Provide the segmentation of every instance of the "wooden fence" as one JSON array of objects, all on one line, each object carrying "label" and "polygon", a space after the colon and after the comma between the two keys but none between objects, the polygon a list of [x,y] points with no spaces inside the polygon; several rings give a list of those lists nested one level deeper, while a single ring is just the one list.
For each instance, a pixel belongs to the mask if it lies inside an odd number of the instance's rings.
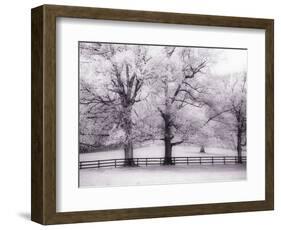
[{"label": "wooden fence", "polygon": [[[219,165],[234,164],[238,164],[238,157],[236,156],[206,156],[202,157],[173,157],[171,158],[173,166],[174,165]],[[107,159],[103,160],[83,161],[79,162],[79,169],[98,168],[113,168],[124,167],[125,163],[126,163],[126,159]],[[164,157],[151,157],[149,158],[133,158],[134,162],[136,166],[141,166],[145,167],[159,165],[164,165]],[[242,156],[242,163],[245,164],[247,160],[246,156]]]}]

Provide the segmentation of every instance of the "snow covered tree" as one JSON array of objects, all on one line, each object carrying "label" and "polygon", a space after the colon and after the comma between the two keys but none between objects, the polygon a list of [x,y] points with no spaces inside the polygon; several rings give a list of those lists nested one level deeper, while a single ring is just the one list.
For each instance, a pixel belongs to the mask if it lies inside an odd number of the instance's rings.
[{"label": "snow covered tree", "polygon": [[[90,44],[86,44],[82,43],[80,49],[84,56],[88,59],[92,60],[91,70],[94,76],[94,80],[88,82],[88,86],[83,85],[83,80],[81,86],[81,95],[80,105],[86,105],[87,118],[95,120],[95,126],[101,131],[97,133],[105,132],[114,137],[118,136],[119,142],[123,144],[125,159],[125,166],[134,166],[133,155],[133,142],[135,137],[134,128],[134,108],[135,104],[140,102],[144,99],[145,95],[142,91],[146,80],[150,79],[149,71],[145,68],[150,59],[147,53],[147,48],[143,46],[133,45],[121,45],[101,44],[96,43]],[[121,135],[116,135],[118,133]]]},{"label": "snow covered tree", "polygon": [[[155,63],[154,69],[152,71],[157,77],[157,81],[154,86],[154,102],[163,122],[163,134],[162,139],[165,145],[165,157],[164,164],[173,164],[172,159],[172,150],[173,146],[178,145],[186,141],[195,128],[195,123],[188,119],[188,113],[195,113],[196,109],[200,108],[205,104],[203,95],[206,93],[206,89],[203,78],[208,67],[209,56],[205,49],[178,47],[165,47],[162,52],[162,57],[158,59],[158,63]],[[193,108],[191,112],[189,109]]]},{"label": "snow covered tree", "polygon": [[247,118],[246,107],[246,95],[247,91],[246,80],[246,72],[238,73],[229,76],[224,76],[217,81],[216,82],[216,90],[214,90],[212,100],[209,100],[209,117],[205,125],[212,121],[217,122],[220,130],[220,134],[224,134],[222,138],[230,137],[234,137],[235,143],[238,159],[238,163],[242,163],[242,148],[246,146],[246,122]]}]

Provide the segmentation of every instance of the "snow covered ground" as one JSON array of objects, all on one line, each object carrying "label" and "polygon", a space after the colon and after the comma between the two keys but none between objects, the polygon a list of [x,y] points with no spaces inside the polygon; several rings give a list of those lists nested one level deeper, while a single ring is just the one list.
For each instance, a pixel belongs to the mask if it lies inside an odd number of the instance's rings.
[{"label": "snow covered ground", "polygon": [[246,165],[198,165],[190,166],[156,166],[124,168],[114,168],[84,169],[80,170],[80,187],[96,187],[119,186],[151,185],[168,184],[193,183],[214,182],[222,182],[242,180],[246,180]]},{"label": "snow covered ground", "polygon": [[[180,183],[190,183],[213,182],[227,181],[246,180],[246,165],[181,165],[183,166],[176,165],[174,166],[157,166],[125,168],[109,168],[87,169],[80,169],[80,187],[87,187],[126,186],[137,185],[167,184]],[[236,156],[236,151],[228,149],[218,148],[206,148],[206,153],[199,153],[201,147],[196,147],[181,145],[173,147],[173,156],[177,157],[196,156]],[[86,153],[80,154],[80,161],[112,159],[124,158],[124,153],[122,149],[118,150],[106,151],[91,153]],[[163,144],[155,144],[134,149],[134,157],[163,157],[164,149]]]},{"label": "snow covered ground", "polygon": [[[200,147],[187,146],[183,145],[180,145],[173,147],[173,156],[175,157],[198,156],[236,156],[237,154],[235,150],[219,148],[205,148],[206,153],[199,153],[200,149]],[[80,154],[80,161],[93,160],[116,159],[120,158],[124,158],[124,153],[123,149],[119,149],[121,150],[104,151],[92,153],[86,153]],[[156,144],[148,146],[147,146],[134,149],[134,157],[163,157],[164,149],[164,145],[162,144]]]}]

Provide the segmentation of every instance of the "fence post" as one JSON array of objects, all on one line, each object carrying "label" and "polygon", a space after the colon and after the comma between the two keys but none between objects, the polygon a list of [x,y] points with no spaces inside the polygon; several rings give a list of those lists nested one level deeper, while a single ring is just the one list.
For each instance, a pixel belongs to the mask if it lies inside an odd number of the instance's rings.
[{"label": "fence post", "polygon": [[115,169],[116,167],[116,158],[114,164],[115,162]]},{"label": "fence post", "polygon": [[226,164],[225,157],[223,158],[224,160],[224,164]]},{"label": "fence post", "polygon": [[201,157],[199,158],[200,166],[202,163]]},{"label": "fence post", "polygon": [[214,157],[212,155],[212,165],[214,165]]},{"label": "fence post", "polygon": [[98,160],[98,168],[100,168],[100,160]]},{"label": "fence post", "polygon": [[146,158],[146,167],[148,165],[147,160],[148,162],[148,158]]},{"label": "fence post", "polygon": [[188,160],[188,156],[186,159],[187,161],[187,166],[189,164]]}]

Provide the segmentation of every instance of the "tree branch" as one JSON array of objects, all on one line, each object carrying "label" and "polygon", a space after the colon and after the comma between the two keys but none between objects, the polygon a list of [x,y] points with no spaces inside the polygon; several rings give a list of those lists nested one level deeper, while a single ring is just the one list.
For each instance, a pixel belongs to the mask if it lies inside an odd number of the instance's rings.
[{"label": "tree branch", "polygon": [[181,144],[185,141],[182,140],[177,142],[171,143],[172,147],[173,146]]},{"label": "tree branch", "polygon": [[207,120],[203,126],[203,127],[209,123],[211,121],[217,117],[223,114],[224,113],[229,112],[233,109],[228,109],[223,111],[222,111],[211,117]]}]

